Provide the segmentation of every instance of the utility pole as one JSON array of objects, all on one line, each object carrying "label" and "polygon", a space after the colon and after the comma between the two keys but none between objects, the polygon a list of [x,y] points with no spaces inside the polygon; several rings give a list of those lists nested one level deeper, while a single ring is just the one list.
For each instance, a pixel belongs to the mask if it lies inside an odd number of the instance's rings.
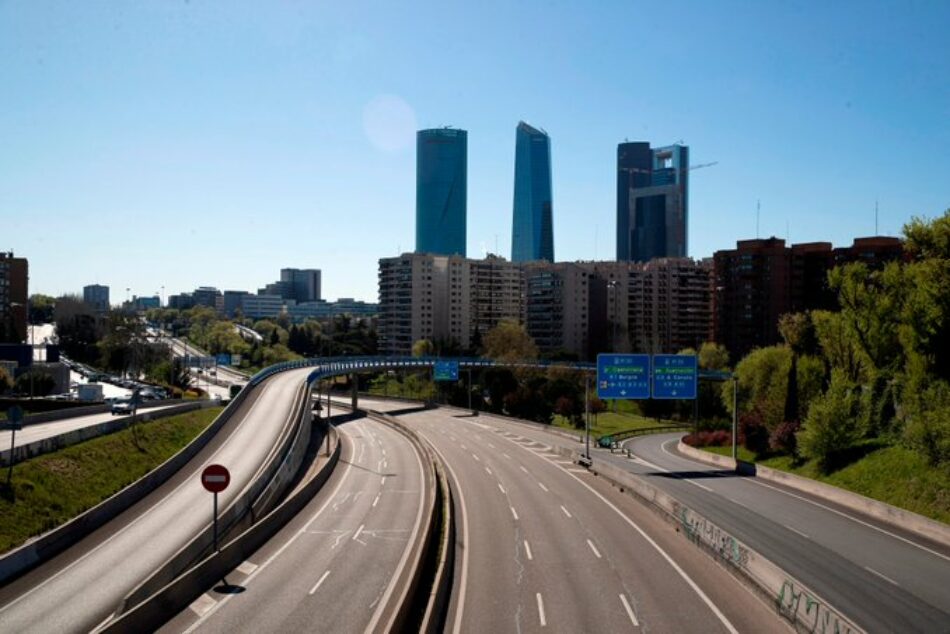
[{"label": "utility pole", "polygon": [[733,379],[733,409],[732,432],[732,457],[735,462],[737,459],[737,454],[738,416],[737,393],[738,378],[734,376]]}]

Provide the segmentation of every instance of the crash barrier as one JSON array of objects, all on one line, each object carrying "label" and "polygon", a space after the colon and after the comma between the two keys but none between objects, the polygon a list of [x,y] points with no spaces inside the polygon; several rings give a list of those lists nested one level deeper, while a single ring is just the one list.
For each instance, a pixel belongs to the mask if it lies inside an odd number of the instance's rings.
[{"label": "crash barrier", "polygon": [[[834,632],[840,634],[863,634],[863,630],[798,580],[762,555],[749,547],[690,507],[631,473],[596,459],[588,469],[626,492],[643,500],[690,541],[715,558],[773,604],[779,614],[800,632]],[[580,453],[553,446],[552,450],[577,462],[581,457]]]},{"label": "crash barrier", "polygon": [[778,483],[809,494],[856,512],[861,513],[904,530],[946,546],[950,546],[950,525],[920,515],[871,498],[820,482],[778,470],[742,461],[737,462],[730,457],[721,456],[694,448],[680,441],[677,450],[694,459],[705,463],[742,471],[743,474]]},{"label": "crash barrier", "polygon": [[[294,446],[297,441],[305,436],[308,443],[311,418],[309,385],[302,382],[298,387],[290,414],[280,437],[261,467],[256,478],[226,507],[220,511],[217,524],[219,537],[243,531],[255,523],[259,516],[271,510],[260,499],[267,490],[273,492],[268,498],[273,506],[278,500],[278,496],[283,493],[302,461],[306,448],[304,443],[302,450]],[[168,584],[208,554],[214,546],[214,526],[210,521],[204,529],[129,593],[123,600],[117,613],[121,614],[144,601],[152,594]],[[286,468],[292,468],[292,473],[288,476]],[[300,430],[304,427],[308,428],[305,433]],[[288,466],[288,460],[295,463]]]},{"label": "crash barrier", "polygon": [[[117,417],[104,422],[73,430],[14,447],[13,452],[14,462],[17,463],[76,444],[125,429],[135,422],[144,423],[217,405],[215,401],[192,401],[168,407],[156,411],[146,410],[135,415]],[[0,450],[0,465],[9,466],[11,449]]]},{"label": "crash barrier", "polygon": [[[110,412],[112,406],[104,402],[92,405],[71,406],[67,408],[52,410],[40,413],[29,414],[24,417],[21,424],[25,427],[30,425],[55,421],[84,416],[106,413]],[[146,400],[138,406],[140,410],[182,403],[183,399]]]},{"label": "crash barrier", "polygon": [[454,511],[451,490],[444,466],[426,441],[397,418],[381,412],[365,410],[374,419],[385,423],[408,438],[423,459],[423,464],[431,468],[427,497],[429,504],[426,510],[427,521],[422,538],[417,542],[411,572],[398,596],[386,626],[382,631],[391,632],[414,631],[429,633],[442,631],[449,599],[453,574],[455,546],[455,532]]},{"label": "crash barrier", "polygon": [[213,422],[190,443],[155,469],[109,498],[84,512],[68,522],[11,551],[0,557],[0,584],[5,582],[48,560],[76,543],[111,520],[161,486],[203,449],[241,406],[244,401],[256,397],[256,392],[249,389],[241,392],[216,418]]},{"label": "crash barrier", "polygon": [[112,633],[135,633],[154,630],[194,601],[197,597],[220,581],[229,573],[269,540],[308,504],[327,481],[338,461],[341,453],[340,437],[336,429],[327,423],[315,422],[318,436],[312,439],[318,447],[326,434],[330,435],[331,448],[329,458],[316,474],[288,498],[252,526],[227,543],[217,552],[211,554],[141,602],[108,623],[101,631]]}]

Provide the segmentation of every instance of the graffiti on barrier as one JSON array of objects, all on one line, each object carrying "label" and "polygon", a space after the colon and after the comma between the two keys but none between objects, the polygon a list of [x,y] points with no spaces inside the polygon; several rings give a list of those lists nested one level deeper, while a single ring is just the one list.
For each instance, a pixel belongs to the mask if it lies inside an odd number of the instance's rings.
[{"label": "graffiti on barrier", "polygon": [[741,568],[745,568],[749,560],[749,551],[731,535],[702,516],[694,512],[686,506],[674,501],[673,505],[675,514],[687,538],[694,543],[704,545],[717,553],[724,561]]},{"label": "graffiti on barrier", "polygon": [[780,614],[785,618],[794,623],[796,620],[809,631],[818,634],[847,634],[856,631],[853,625],[829,606],[792,580],[786,578],[776,598],[776,606]]}]

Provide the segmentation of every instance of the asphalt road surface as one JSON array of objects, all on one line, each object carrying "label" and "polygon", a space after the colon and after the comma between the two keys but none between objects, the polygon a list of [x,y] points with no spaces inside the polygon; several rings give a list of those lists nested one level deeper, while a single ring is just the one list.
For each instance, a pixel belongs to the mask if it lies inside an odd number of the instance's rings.
[{"label": "asphalt road surface", "polygon": [[[102,413],[63,419],[49,422],[26,425],[16,432],[16,445],[19,446],[79,429],[108,422],[116,418],[113,414],[107,413]],[[0,431],[0,449],[8,450],[10,446],[11,431]],[[139,408],[138,413],[139,417],[171,407],[171,405],[160,405],[155,407]]]},{"label": "asphalt road surface", "polygon": [[43,633],[91,630],[110,617],[125,595],[211,522],[211,497],[200,484],[200,472],[208,463],[221,463],[231,471],[231,486],[219,496],[219,505],[222,510],[250,484],[284,428],[296,390],[310,369],[280,373],[258,387],[259,394],[246,402],[215,440],[168,483],[75,546],[0,590],[0,631],[23,633],[30,632]]},{"label": "asphalt road surface", "polygon": [[744,478],[692,460],[674,451],[681,434],[665,434],[640,438],[626,443],[638,460],[626,460],[618,455],[598,456],[645,476],[653,485],[666,490],[781,566],[868,631],[950,632],[950,553],[948,549],[809,495],[754,478]]},{"label": "asphalt road surface", "polygon": [[414,447],[404,435],[381,422],[362,417],[339,425],[344,450],[333,474],[315,498],[294,520],[228,577],[228,582],[242,589],[236,593],[228,587],[210,589],[162,630],[168,632],[302,632],[307,631],[348,632],[373,631],[384,623],[396,596],[396,581],[406,578],[409,552],[422,531],[424,470]]},{"label": "asphalt road surface", "polygon": [[[519,434],[520,429],[447,410],[401,412],[400,418],[422,434],[445,459],[456,488],[457,528],[456,574],[446,632],[627,631],[733,632],[738,631],[787,631],[787,627],[769,607],[647,509],[541,444]],[[361,406],[391,410],[407,407],[361,398]]]}]

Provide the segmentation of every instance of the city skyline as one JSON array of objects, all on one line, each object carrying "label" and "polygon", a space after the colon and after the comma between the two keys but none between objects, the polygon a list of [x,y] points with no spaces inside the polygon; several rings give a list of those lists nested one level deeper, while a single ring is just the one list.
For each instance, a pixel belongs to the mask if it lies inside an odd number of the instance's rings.
[{"label": "city skyline", "polygon": [[[696,3],[643,9],[625,4],[587,8],[540,5],[443,8],[411,15],[396,8],[275,6],[266,11],[235,4],[225,22],[221,8],[191,5],[151,7],[46,7],[33,3],[0,5],[0,77],[8,91],[0,112],[0,248],[31,259],[30,291],[59,295],[95,282],[111,286],[116,297],[183,292],[202,284],[253,290],[270,282],[273,261],[322,269],[326,296],[376,299],[376,258],[412,250],[414,242],[414,137],[416,130],[452,123],[469,131],[467,253],[504,253],[511,241],[511,126],[520,119],[540,122],[557,141],[555,249],[558,261],[615,258],[616,146],[625,139],[689,144],[694,163],[719,163],[690,175],[689,257],[705,257],[755,235],[848,244],[854,236],[895,235],[912,215],[938,216],[948,205],[946,152],[930,152],[926,161],[899,160],[947,145],[949,45],[942,33],[950,8],[938,2],[905,8],[879,1],[809,10],[796,7],[746,7],[738,13]],[[664,64],[634,68],[611,61],[628,58],[635,49],[662,51]],[[528,45],[519,25],[530,24],[549,35]],[[638,44],[630,46],[629,20],[637,24]]]},{"label": "city skyline", "polygon": [[551,143],[547,133],[522,121],[516,127],[516,148],[512,224],[512,235],[510,259],[515,262],[538,260],[554,261]]}]

